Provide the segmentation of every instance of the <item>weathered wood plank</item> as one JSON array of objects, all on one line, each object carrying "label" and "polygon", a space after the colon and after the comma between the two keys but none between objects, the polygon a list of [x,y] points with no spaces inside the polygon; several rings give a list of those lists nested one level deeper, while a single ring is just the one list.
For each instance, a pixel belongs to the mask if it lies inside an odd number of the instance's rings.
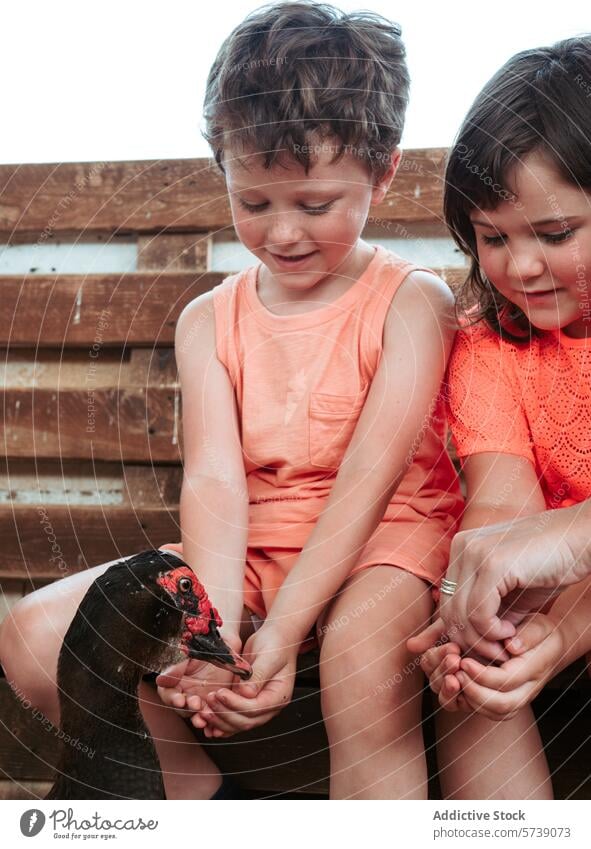
[{"label": "weathered wood plank", "polygon": [[24,583],[21,577],[14,579],[6,579],[0,580],[0,625],[14,604],[24,596]]},{"label": "weathered wood plank", "polygon": [[226,275],[221,273],[144,272],[121,275],[74,275],[52,276],[39,275],[27,277],[0,276],[0,345],[15,347],[53,348],[80,347],[86,349],[89,357],[95,357],[98,350],[106,346],[170,346],[174,344],[174,328],[182,309],[192,300],[222,282]]},{"label": "weathered wood plank", "polygon": [[142,467],[94,462],[83,463],[54,461],[12,460],[0,463],[0,491],[5,495],[0,502],[0,532],[3,544],[0,550],[0,578],[27,580],[27,591],[33,581],[55,579],[110,560],[180,539],[178,503],[182,478],[182,467]]},{"label": "weathered wood plank", "polygon": [[126,506],[131,507],[172,505],[178,501],[183,470],[178,466],[145,466],[123,465],[119,462],[109,463],[77,461],[69,461],[61,458],[49,459],[25,459],[0,457],[0,505],[7,506],[50,504],[86,506]]},{"label": "weathered wood plank", "polygon": [[208,233],[191,234],[161,233],[162,234],[138,235],[138,248],[137,271],[177,271],[182,272],[194,270],[205,271],[210,267],[211,237]]},{"label": "weathered wood plank", "polygon": [[[148,160],[147,161],[5,165],[0,166],[0,232],[9,237],[15,232],[37,234],[44,238],[56,233],[76,230],[88,233],[97,231],[151,233],[162,231],[215,231],[232,225],[224,179],[212,159]],[[407,150],[398,174],[384,202],[372,209],[372,217],[384,221],[441,221],[443,175],[446,149]]]},{"label": "weathered wood plank", "polygon": [[70,505],[39,505],[35,507],[19,505],[12,508],[0,506],[0,532],[3,542],[0,552],[0,577],[47,579],[64,577],[105,562],[178,540],[180,536],[178,508],[172,510],[166,507],[94,507]]},{"label": "weathered wood plank", "polygon": [[[11,347],[57,348],[84,348],[92,358],[100,348],[111,346],[130,346],[169,347],[174,344],[174,329],[181,311],[190,301],[221,283],[228,275],[220,272],[186,273],[172,271],[160,273],[149,272],[118,275],[71,275],[51,276],[39,275],[27,277],[0,276],[0,344]],[[463,280],[466,271],[459,268],[434,269],[455,290]]]},{"label": "weathered wood plank", "polygon": [[229,220],[229,209],[223,177],[211,159],[186,159],[118,162],[0,165],[0,230],[9,236],[14,231],[38,234],[42,237],[63,231],[77,230],[86,233],[101,232],[157,232],[167,228],[175,231],[222,229]]},{"label": "weathered wood plank", "polygon": [[[5,779],[0,781],[0,800],[23,800],[44,799],[51,788],[53,782],[45,781],[26,781],[22,782]],[[0,766],[0,774],[4,774],[1,768]]]},{"label": "weathered wood plank", "polygon": [[180,393],[173,349],[136,349],[120,353],[99,346],[86,352],[33,351],[17,350],[4,355],[0,373],[5,388],[1,398],[2,416],[0,432],[3,455],[13,457],[51,457],[158,462],[179,462],[181,447]]}]

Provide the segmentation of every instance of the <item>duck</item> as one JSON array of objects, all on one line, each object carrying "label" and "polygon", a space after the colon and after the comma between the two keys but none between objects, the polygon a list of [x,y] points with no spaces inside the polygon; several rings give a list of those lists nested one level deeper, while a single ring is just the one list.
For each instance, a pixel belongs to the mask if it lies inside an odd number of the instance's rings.
[{"label": "duck", "polygon": [[113,564],[92,583],[82,600],[63,640],[58,659],[57,682],[59,692],[61,753],[55,782],[45,799],[166,799],[165,789],[156,748],[141,713],[138,702],[138,687],[144,675],[157,672],[184,657],[198,659],[232,671],[245,681],[253,674],[250,665],[226,644],[219,632],[222,621],[195,573],[179,556],[151,548]]}]

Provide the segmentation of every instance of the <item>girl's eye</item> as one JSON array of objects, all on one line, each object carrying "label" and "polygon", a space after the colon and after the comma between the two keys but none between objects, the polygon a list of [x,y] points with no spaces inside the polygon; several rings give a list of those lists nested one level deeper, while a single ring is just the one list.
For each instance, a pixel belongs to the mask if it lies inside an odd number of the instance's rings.
[{"label": "girl's eye", "polygon": [[542,238],[549,244],[558,244],[567,240],[574,234],[574,230],[566,228],[559,233],[551,234],[542,234]]},{"label": "girl's eye", "polygon": [[[319,207],[302,206],[302,208],[306,213],[314,215],[317,214],[322,214],[329,211],[335,201],[331,201]],[[268,206],[268,201],[260,204],[250,204],[242,199],[239,199],[239,204],[246,210],[252,213],[260,212]]]}]

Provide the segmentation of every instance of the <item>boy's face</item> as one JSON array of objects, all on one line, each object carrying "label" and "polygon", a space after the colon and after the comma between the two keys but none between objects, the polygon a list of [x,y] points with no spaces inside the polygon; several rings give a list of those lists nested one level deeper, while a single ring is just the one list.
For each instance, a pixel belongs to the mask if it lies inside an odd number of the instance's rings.
[{"label": "boy's face", "polygon": [[284,164],[275,164],[269,169],[263,168],[260,155],[241,155],[240,160],[230,153],[223,159],[234,224],[239,239],[265,266],[280,286],[297,291],[309,290],[335,272],[344,277],[355,268],[357,243],[366,221],[370,206],[380,202],[386,194],[401,155],[396,150],[386,176],[377,184],[372,186],[372,178],[364,164],[347,151],[340,161],[330,164],[335,149],[329,142],[311,147],[313,164],[306,177],[303,166],[291,159]]}]

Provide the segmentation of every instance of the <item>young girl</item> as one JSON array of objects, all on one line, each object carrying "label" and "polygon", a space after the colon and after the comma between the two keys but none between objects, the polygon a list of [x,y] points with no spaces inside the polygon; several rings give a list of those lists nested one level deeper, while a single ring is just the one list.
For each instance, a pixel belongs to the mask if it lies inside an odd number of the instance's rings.
[{"label": "young girl", "polygon": [[[442,704],[450,710],[476,710],[492,719],[505,719],[529,703],[550,677],[591,647],[591,596],[588,576],[591,571],[591,551],[588,540],[591,499],[591,434],[588,423],[591,404],[591,37],[580,37],[515,55],[484,88],[466,118],[450,155],[446,181],[445,215],[456,241],[473,262],[467,285],[474,308],[457,338],[449,369],[449,416],[458,454],[462,458],[469,496],[462,529],[504,524],[456,537],[449,578],[459,585],[441,607],[446,620],[460,625],[461,639],[427,652],[422,661]],[[461,650],[485,638],[508,636],[525,613],[540,609],[553,593],[573,583],[553,605],[526,622],[505,646],[514,657],[499,667],[486,667],[473,658],[461,659]],[[408,643],[412,651],[425,651],[444,629],[437,625]]]},{"label": "young girl", "polygon": [[[396,170],[409,82],[398,27],[368,12],[345,15],[330,6],[295,2],[268,6],[250,15],[225,41],[209,75],[206,99],[207,136],[226,179],[236,234],[259,262],[188,305],[178,321],[175,346],[183,394],[184,477],[181,495],[181,544],[169,544],[196,570],[223,618],[225,640],[251,658],[255,673],[254,692],[211,667],[179,665],[159,680],[162,702],[190,715],[207,736],[229,734],[263,724],[291,699],[297,653],[315,629],[319,639],[323,714],[330,745],[331,798],[420,798],[426,795],[426,771],[421,728],[421,675],[404,642],[428,621],[432,606],[430,590],[446,568],[450,541],[463,505],[446,447],[439,390],[454,335],[453,298],[436,276],[360,238],[370,207],[383,201]],[[1,658],[9,678],[52,718],[57,719],[54,677],[59,644],[83,592],[106,564],[25,598],[2,631]],[[547,772],[532,719],[519,717],[494,738],[468,736],[451,752],[455,765],[444,789],[448,795],[544,795]],[[175,713],[145,694],[144,710],[156,741],[169,798],[183,793],[205,799],[219,784],[219,775]],[[516,781],[510,778],[517,745],[527,767]]]}]

